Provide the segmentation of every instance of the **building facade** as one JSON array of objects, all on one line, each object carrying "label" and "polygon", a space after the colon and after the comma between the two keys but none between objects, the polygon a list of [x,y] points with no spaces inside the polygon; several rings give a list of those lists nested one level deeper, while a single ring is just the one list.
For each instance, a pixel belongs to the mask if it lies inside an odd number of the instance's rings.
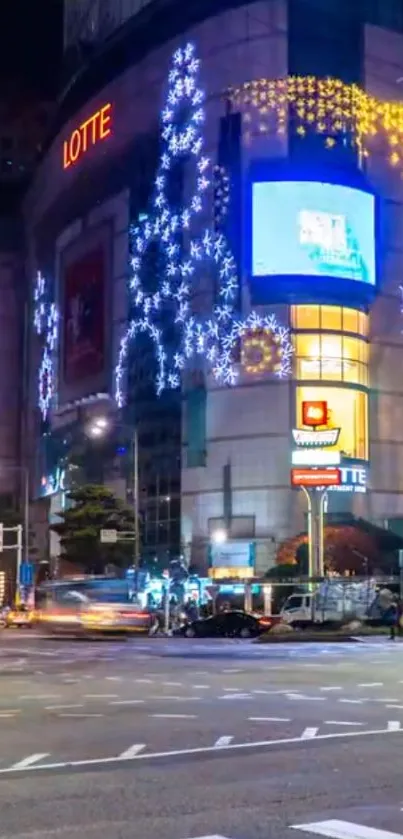
[{"label": "building facade", "polygon": [[[326,403],[327,427],[341,429],[334,450],[340,453],[340,486],[328,493],[328,513],[347,512],[380,523],[403,520],[402,437],[399,420],[403,388],[399,369],[403,352],[400,278],[402,198],[400,151],[403,116],[401,105],[403,16],[398,2],[327,3],[299,0],[181,4],[155,1],[130,10],[112,38],[101,43],[68,89],[25,205],[29,272],[47,313],[58,316],[54,341],[47,322],[30,335],[29,409],[26,428],[36,482],[37,518],[47,523],[47,499],[56,489],[57,456],[50,463],[47,453],[56,434],[106,413],[117,426],[139,427],[144,530],[151,553],[182,551],[189,562],[216,575],[263,573],[273,561],[279,543],[306,527],[305,494],[291,485],[290,472],[305,462],[292,433],[302,427],[303,403]],[[193,262],[188,262],[192,280],[187,310],[182,309],[179,283],[160,323],[166,342],[181,340],[175,325],[193,316],[199,326],[200,351],[179,368],[181,388],[155,396],[154,381],[162,367],[148,326],[131,340],[124,371],[124,408],[116,411],[116,371],[121,359],[122,338],[141,303],[133,281],[133,226],[144,232],[155,211],[155,180],[160,162],[161,143],[170,141],[160,111],[173,79],[167,81],[172,55],[191,41],[200,62],[198,79],[204,92],[203,135],[205,152],[214,171],[195,230],[223,231],[236,268],[230,308],[217,328],[231,387],[218,376],[213,352],[203,352],[203,332],[223,288],[210,267],[193,278]],[[190,146],[169,192],[169,206],[184,206],[193,189],[192,150]],[[166,267],[151,250],[150,262],[141,264],[143,298],[158,294]],[[177,248],[197,259],[186,224]],[[110,480],[121,478],[120,462],[112,458]],[[38,288],[38,271],[46,284]]]}]

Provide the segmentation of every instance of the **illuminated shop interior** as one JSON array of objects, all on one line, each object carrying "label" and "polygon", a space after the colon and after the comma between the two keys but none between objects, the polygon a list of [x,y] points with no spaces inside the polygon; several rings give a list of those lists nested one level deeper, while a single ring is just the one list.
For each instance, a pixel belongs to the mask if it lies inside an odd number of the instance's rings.
[{"label": "illuminated shop interior", "polygon": [[298,385],[296,391],[296,411],[297,427],[302,423],[302,402],[326,400],[328,407],[328,424],[332,427],[341,429],[338,445],[345,457],[368,460],[368,395],[366,391],[368,384],[368,317],[365,313],[352,309],[334,306],[303,305],[291,307],[291,321],[295,354],[295,377],[298,382],[321,380],[332,384],[328,386]]}]

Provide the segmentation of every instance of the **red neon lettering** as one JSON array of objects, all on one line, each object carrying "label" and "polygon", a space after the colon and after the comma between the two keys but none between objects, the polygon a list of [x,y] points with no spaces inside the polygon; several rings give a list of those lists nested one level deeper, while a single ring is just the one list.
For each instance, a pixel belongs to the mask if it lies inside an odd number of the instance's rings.
[{"label": "red neon lettering", "polygon": [[77,128],[73,130],[70,136],[63,144],[63,168],[66,169],[76,162],[88,151],[90,147],[107,138],[112,132],[112,107],[111,103],[107,103],[88,118]]},{"label": "red neon lettering", "polygon": [[110,122],[111,124],[111,104],[109,103],[102,108],[100,112],[100,139],[103,139],[110,135],[111,131]]}]

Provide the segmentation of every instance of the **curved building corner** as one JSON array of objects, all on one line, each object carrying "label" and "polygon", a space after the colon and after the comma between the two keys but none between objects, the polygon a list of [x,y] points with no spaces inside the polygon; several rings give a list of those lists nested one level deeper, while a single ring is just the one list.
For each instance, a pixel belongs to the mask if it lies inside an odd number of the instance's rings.
[{"label": "curved building corner", "polygon": [[[25,207],[30,272],[35,286],[38,271],[46,280],[48,301],[56,301],[60,313],[54,396],[45,418],[38,405],[38,379],[44,340],[32,330],[30,349],[30,437],[35,458],[37,509],[45,524],[60,507],[65,486],[61,480],[64,441],[82,433],[99,415],[106,416],[116,438],[116,450],[103,477],[124,493],[130,489],[130,430],[138,427],[140,447],[140,501],[147,549],[162,560],[181,552],[191,564],[215,577],[261,575],[273,562],[280,542],[306,528],[305,494],[291,483],[291,471],[312,467],[293,431],[308,431],[302,416],[304,404],[326,403],[325,429],[340,429],[336,443],[327,447],[339,473],[339,484],[328,492],[327,516],[353,515],[403,528],[403,438],[399,421],[403,392],[399,367],[403,358],[400,232],[403,216],[399,145],[403,129],[398,78],[403,75],[403,23],[396,4],[384,2],[380,19],[370,4],[360,20],[342,2],[337,12],[323,11],[313,0],[215,4],[199,2],[170,25],[169,37],[152,24],[152,3],[124,26],[102,48],[102,70],[97,87],[96,58],[79,74],[61,106],[57,128],[32,185]],[[218,227],[223,223],[239,269],[237,319],[245,323],[230,348],[237,378],[233,386],[222,385],[201,362],[183,373],[183,393],[168,392],[157,400],[153,385],[153,360],[148,343],[139,341],[127,371],[128,398],[124,414],[118,414],[114,403],[116,362],[122,333],[132,315],[128,297],[130,226],[149,214],[159,154],[159,121],[171,53],[188,40],[196,44],[206,96],[206,150],[216,173],[208,220]],[[88,313],[85,340],[76,334],[76,308],[85,290]],[[214,288],[208,276],[194,307],[214,300]],[[190,178],[185,167],[182,194],[190,190]],[[226,213],[216,212],[228,190]],[[381,127],[376,102],[385,117]]]}]

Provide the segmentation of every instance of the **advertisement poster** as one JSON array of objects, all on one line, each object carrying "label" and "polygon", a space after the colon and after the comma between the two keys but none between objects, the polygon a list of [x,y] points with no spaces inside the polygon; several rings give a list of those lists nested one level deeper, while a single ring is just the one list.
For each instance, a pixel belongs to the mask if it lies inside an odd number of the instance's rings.
[{"label": "advertisement poster", "polygon": [[278,276],[305,276],[344,279],[374,285],[376,280],[375,261],[375,203],[374,196],[358,189],[330,183],[289,181],[283,182],[268,181],[252,183],[252,275],[261,277]]},{"label": "advertisement poster", "polygon": [[69,387],[94,378],[103,372],[105,361],[105,296],[106,276],[105,253],[103,245],[99,245],[65,266],[64,273],[63,365],[64,385]]}]

